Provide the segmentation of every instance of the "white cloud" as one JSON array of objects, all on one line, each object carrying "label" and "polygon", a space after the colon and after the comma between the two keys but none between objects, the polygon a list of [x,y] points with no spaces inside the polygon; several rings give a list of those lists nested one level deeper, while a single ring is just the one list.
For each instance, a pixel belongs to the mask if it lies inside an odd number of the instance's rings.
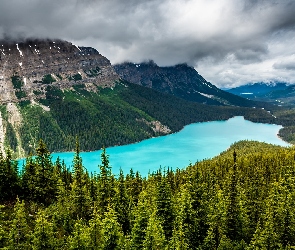
[{"label": "white cloud", "polygon": [[160,65],[171,65],[185,62],[196,67],[200,74],[217,86],[233,86],[249,82],[281,80],[294,83],[295,79],[292,70],[292,56],[295,52],[294,46],[295,42],[295,2],[291,0],[163,0],[96,0],[53,0],[49,1],[35,0],[12,0],[0,2],[0,38],[12,37],[16,39],[30,37],[66,39],[80,45],[95,47],[102,54],[115,63],[127,60],[137,62],[152,59]]}]

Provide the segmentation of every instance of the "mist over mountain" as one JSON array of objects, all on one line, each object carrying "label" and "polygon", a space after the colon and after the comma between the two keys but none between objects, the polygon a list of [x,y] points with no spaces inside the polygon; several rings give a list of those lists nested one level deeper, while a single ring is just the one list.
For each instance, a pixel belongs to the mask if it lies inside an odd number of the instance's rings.
[{"label": "mist over mountain", "polygon": [[35,37],[40,38],[58,38],[70,41],[80,46],[87,45],[97,49],[113,63],[121,63],[125,61],[140,62],[152,58],[159,66],[169,66],[181,63],[187,63],[201,72],[205,79],[219,87],[235,87],[247,82],[274,81],[283,81],[294,84],[295,22],[295,0],[254,0],[222,0],[200,0],[196,1],[182,0],[173,1],[169,0],[160,1],[126,0],[95,1],[91,0],[52,0],[48,1],[36,0],[25,1],[21,0],[0,1],[0,38],[14,37],[19,43],[21,38]]}]

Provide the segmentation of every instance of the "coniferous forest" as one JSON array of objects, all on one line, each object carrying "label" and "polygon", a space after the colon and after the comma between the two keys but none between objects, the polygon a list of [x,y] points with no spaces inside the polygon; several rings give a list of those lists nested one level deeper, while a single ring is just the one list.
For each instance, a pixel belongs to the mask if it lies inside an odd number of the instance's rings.
[{"label": "coniferous forest", "polygon": [[295,185],[294,181],[295,167],[295,151],[293,147],[285,148],[268,144],[249,141],[241,141],[232,145],[229,149],[213,159],[201,161],[184,169],[161,169],[147,176],[142,176],[137,172],[121,173],[117,176],[114,175],[105,148],[101,155],[101,165],[97,167],[97,173],[87,173],[80,155],[79,143],[77,142],[72,169],[67,168],[61,159],[52,162],[50,154],[44,142],[40,140],[34,157],[29,156],[23,166],[18,166],[8,150],[5,156],[0,155],[0,249],[152,249],[266,249],[295,249]]}]

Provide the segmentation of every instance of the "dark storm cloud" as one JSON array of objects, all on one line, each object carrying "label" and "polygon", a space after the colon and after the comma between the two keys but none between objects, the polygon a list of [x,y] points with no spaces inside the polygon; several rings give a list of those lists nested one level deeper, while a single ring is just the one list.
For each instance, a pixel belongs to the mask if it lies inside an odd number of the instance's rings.
[{"label": "dark storm cloud", "polygon": [[[80,45],[90,46],[94,47],[110,59],[113,64],[127,60],[138,62],[150,59],[161,65],[169,65],[186,62],[205,72],[199,72],[214,83],[221,85],[232,85],[252,80],[255,82],[252,65],[256,63],[257,77],[273,78],[280,69],[278,60],[283,61],[282,56],[288,56],[295,52],[291,42],[294,36],[295,24],[295,1],[290,0],[127,0],[27,0],[2,0],[0,4],[0,38],[6,38],[23,39],[28,37],[65,39]],[[291,82],[293,76],[284,74],[283,78]],[[265,73],[270,70],[274,70],[273,74]],[[249,70],[250,76],[245,74]]]},{"label": "dark storm cloud", "polygon": [[288,59],[284,61],[281,61],[274,63],[273,67],[276,69],[281,69],[295,71],[295,55],[293,55],[293,57]]}]

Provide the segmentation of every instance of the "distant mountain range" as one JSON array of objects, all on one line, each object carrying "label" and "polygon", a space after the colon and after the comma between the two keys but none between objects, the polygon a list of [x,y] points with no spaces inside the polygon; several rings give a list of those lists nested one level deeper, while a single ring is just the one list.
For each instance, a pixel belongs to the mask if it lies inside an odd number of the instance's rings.
[{"label": "distant mountain range", "polygon": [[266,102],[270,102],[277,105],[295,105],[295,85],[291,85],[284,83],[255,83],[253,84],[248,84],[244,85],[234,88],[226,90],[227,92],[254,100],[262,101]]},{"label": "distant mountain range", "polygon": [[262,96],[269,92],[278,90],[282,90],[287,88],[287,84],[285,83],[266,83],[260,82],[258,83],[248,84],[233,88],[226,90],[226,91],[236,95],[244,96],[249,95],[258,96]]}]

